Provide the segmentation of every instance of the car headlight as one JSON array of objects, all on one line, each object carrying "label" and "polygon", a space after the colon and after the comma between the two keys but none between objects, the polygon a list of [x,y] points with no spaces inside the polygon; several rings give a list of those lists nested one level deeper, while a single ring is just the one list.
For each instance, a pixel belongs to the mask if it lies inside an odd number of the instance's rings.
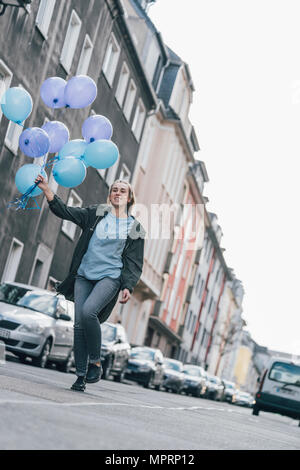
[{"label": "car headlight", "polygon": [[41,326],[38,324],[23,324],[19,329],[19,331],[29,333],[42,334],[45,328],[46,327]]}]

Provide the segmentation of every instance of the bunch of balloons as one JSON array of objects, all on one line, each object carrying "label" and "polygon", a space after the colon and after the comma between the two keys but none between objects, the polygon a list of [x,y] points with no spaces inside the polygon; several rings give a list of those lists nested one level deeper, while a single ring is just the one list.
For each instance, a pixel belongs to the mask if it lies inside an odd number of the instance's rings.
[{"label": "bunch of balloons", "polygon": [[[92,115],[83,122],[82,129],[82,139],[70,140],[70,133],[65,124],[59,121],[48,121],[41,128],[37,127],[28,128],[23,131],[19,139],[19,147],[26,156],[33,158],[44,157],[43,164],[25,164],[17,172],[15,180],[16,186],[23,196],[14,202],[18,208],[25,208],[28,199],[39,195],[42,191],[34,182],[38,174],[42,174],[46,178],[45,168],[53,165],[53,177],[59,185],[70,188],[80,185],[86,177],[86,170],[89,166],[99,169],[104,169],[110,167],[117,161],[119,154],[118,148],[111,140],[113,129],[111,123],[104,115]],[[78,75],[66,81],[59,77],[50,77],[43,82],[40,91],[41,98],[46,105],[54,109],[61,108],[68,108],[79,109],[91,105],[97,95],[97,87],[95,83],[90,77],[83,75]],[[23,123],[31,113],[33,105],[32,99],[29,93],[21,87],[15,87],[7,90],[1,98],[1,108],[4,115],[10,120],[24,127]],[[46,163],[47,153],[59,154]]]}]

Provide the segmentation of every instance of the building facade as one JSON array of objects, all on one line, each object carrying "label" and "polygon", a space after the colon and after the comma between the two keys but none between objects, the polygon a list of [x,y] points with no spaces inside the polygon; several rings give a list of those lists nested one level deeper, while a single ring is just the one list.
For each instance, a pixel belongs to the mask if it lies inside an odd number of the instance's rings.
[{"label": "building facade", "polygon": [[[141,63],[126,25],[124,11],[119,1],[101,0],[86,2],[82,0],[34,0],[28,9],[8,8],[0,20],[0,85],[1,95],[8,87],[21,86],[31,94],[34,104],[32,112],[23,127],[41,127],[46,120],[56,120],[64,122],[70,131],[70,139],[82,138],[81,129],[83,121],[91,114],[105,115],[111,122],[114,130],[112,140],[118,146],[120,153],[118,161],[107,170],[97,170],[89,167],[85,181],[78,187],[70,189],[57,185],[52,176],[52,171],[48,169],[48,178],[53,191],[70,206],[82,206],[106,202],[109,186],[117,177],[131,181],[134,170],[147,113],[156,106],[155,98],[149,86]],[[10,122],[2,114],[0,125],[0,163],[2,224],[0,230],[0,275],[2,280],[17,281],[50,288],[53,282],[62,280],[67,274],[74,248],[80,234],[80,229],[70,222],[58,220],[49,210],[45,199],[42,195],[36,198],[42,210],[15,211],[6,207],[18,194],[14,181],[17,170],[25,163],[33,163],[32,159],[23,155],[18,148],[18,140],[23,128]],[[96,82],[98,89],[97,98],[91,106],[83,109],[49,109],[41,99],[38,91],[47,77],[58,76],[67,80],[78,73],[88,75]],[[18,48],[10,48],[18,37]]]}]

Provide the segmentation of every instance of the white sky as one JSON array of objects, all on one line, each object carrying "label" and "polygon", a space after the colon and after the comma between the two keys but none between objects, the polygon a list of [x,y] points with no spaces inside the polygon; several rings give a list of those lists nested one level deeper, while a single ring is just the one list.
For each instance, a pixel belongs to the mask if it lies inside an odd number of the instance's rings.
[{"label": "white sky", "polygon": [[300,354],[299,274],[300,268],[299,178],[300,174],[300,4],[297,0],[158,0],[149,10],[149,15],[167,44],[189,65],[196,90],[190,114],[190,118],[196,129],[201,150],[197,157],[205,162],[210,180],[204,193],[210,199],[206,209],[216,213],[224,234],[221,245],[225,248],[225,260],[243,283],[245,291],[243,316],[253,339],[261,345],[284,352]]}]

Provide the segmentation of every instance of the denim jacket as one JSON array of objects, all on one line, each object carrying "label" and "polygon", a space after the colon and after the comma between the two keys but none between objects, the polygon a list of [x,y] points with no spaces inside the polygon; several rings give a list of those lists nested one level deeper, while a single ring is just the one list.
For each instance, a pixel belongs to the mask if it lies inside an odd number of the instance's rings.
[{"label": "denim jacket", "polygon": [[[55,194],[53,201],[48,202],[50,210],[58,217],[73,222],[81,228],[82,232],[74,251],[68,276],[56,287],[57,292],[62,294],[69,300],[74,300],[74,290],[75,278],[82,259],[88,248],[89,242],[99,221],[112,209],[109,205],[105,204],[96,205],[85,208],[72,207],[68,206]],[[144,241],[146,232],[142,226],[134,216],[134,223],[127,238],[122,254],[123,267],[121,271],[120,284],[120,288],[116,295],[102,311],[97,315],[102,324],[109,316],[117,301],[120,290],[127,289],[132,293],[142,273],[144,253]]]}]

